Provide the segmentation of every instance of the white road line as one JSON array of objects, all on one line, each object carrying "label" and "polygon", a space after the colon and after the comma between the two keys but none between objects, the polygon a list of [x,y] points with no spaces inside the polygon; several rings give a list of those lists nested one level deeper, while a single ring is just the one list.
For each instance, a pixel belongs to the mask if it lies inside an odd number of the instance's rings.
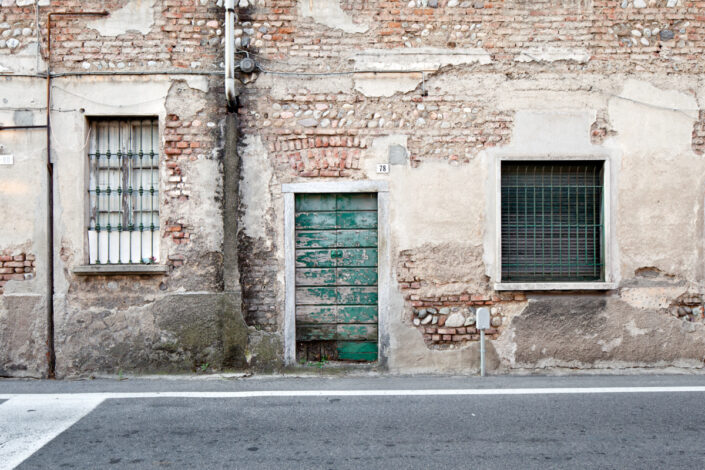
[{"label": "white road line", "polygon": [[601,387],[579,388],[516,388],[494,389],[440,389],[400,390],[287,390],[222,392],[129,392],[79,393],[51,394],[0,394],[0,399],[12,399],[20,397],[30,399],[51,400],[73,398],[90,400],[121,399],[158,398],[244,398],[267,397],[291,397],[366,396],[466,396],[489,395],[540,395],[563,394],[615,394],[638,393],[705,393],[705,386],[661,386],[659,387]]},{"label": "white road line", "polygon": [[15,395],[8,401],[0,404],[0,470],[11,469],[17,466],[46,444],[94,409],[102,402],[104,398],[69,395],[64,395],[59,399],[34,395]]}]

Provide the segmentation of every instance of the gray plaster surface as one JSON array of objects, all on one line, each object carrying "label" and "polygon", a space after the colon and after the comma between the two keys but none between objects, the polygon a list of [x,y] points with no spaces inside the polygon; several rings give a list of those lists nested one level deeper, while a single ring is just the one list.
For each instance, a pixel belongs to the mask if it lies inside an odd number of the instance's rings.
[{"label": "gray plaster surface", "polygon": [[[705,410],[702,406],[703,393],[645,393],[637,394],[568,395],[377,397],[294,397],[227,399],[178,398],[108,399],[17,467],[23,469],[69,468],[485,468],[700,468],[705,457]],[[491,379],[483,381],[432,379],[270,380],[244,381],[260,388],[354,388],[415,386],[420,388],[463,385],[521,387],[547,385],[554,381],[585,386],[597,380],[602,386],[703,383],[702,378],[632,378],[549,378]]]}]

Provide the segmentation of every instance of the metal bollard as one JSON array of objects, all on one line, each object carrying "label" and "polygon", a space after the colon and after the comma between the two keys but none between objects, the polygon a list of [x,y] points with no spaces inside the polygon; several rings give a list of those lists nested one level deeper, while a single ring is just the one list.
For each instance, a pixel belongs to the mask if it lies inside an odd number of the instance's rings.
[{"label": "metal bollard", "polygon": [[476,325],[480,332],[480,341],[481,369],[481,376],[484,377],[485,375],[485,329],[490,328],[490,312],[488,308],[482,307],[477,310],[476,315]]}]

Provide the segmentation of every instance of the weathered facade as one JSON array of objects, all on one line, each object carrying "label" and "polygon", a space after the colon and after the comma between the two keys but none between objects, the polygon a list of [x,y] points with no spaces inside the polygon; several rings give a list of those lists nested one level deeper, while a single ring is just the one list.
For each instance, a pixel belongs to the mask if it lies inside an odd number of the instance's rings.
[{"label": "weathered facade", "polygon": [[[703,368],[705,359],[704,178],[705,110],[705,2],[678,0],[505,0],[491,1],[419,0],[240,0],[234,34],[236,60],[252,58],[257,67],[237,72],[238,103],[229,114],[223,94],[224,2],[201,0],[120,0],[100,2],[5,0],[0,11],[0,154],[10,164],[0,165],[0,290],[0,375],[48,375],[54,350],[57,376],[102,372],[280,367],[312,359],[373,359],[390,372],[477,373],[480,358],[475,310],[490,308],[489,367],[497,373],[548,369]],[[158,173],[147,173],[137,149],[133,132],[118,133],[147,118],[158,126]],[[47,65],[51,72],[50,154],[54,169],[53,251],[48,245],[47,129],[25,127],[45,124]],[[145,196],[132,182],[146,174],[158,194],[156,208],[136,209]],[[84,17],[53,16],[51,58],[47,46],[49,12],[105,10],[108,16]],[[145,256],[144,229],[158,234]],[[127,142],[112,167],[115,140]],[[53,311],[47,308],[50,277],[54,284]]]}]

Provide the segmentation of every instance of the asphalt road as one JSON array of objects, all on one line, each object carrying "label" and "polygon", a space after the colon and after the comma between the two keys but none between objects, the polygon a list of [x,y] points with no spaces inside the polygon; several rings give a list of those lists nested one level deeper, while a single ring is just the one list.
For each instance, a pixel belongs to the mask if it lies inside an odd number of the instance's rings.
[{"label": "asphalt road", "polygon": [[[270,379],[223,381],[98,381],[75,383],[0,381],[0,397],[12,393],[57,393],[57,388],[74,388],[66,395],[46,397],[14,395],[0,406],[0,431],[2,426],[3,409],[22,399],[16,419],[24,420],[22,413],[49,413],[57,403],[68,403],[66,410],[85,408],[85,413],[19,465],[18,469],[75,468],[187,468],[228,469],[461,468],[593,468],[620,469],[705,468],[705,376],[652,376],[648,377],[499,377],[482,380],[462,378],[449,379],[427,378]],[[286,396],[204,397],[207,392],[272,391],[292,391]],[[165,393],[189,391],[188,397],[129,396],[119,394],[150,391]],[[345,390],[351,395],[301,396],[301,390]],[[629,389],[624,387],[667,387],[700,386],[699,391]],[[448,391],[483,390],[487,395],[442,394]],[[392,390],[388,395],[356,395],[354,391]],[[594,394],[595,387],[621,387],[618,393],[603,390]],[[74,393],[111,392],[102,398]],[[0,432],[0,458],[3,449]],[[517,394],[502,394],[511,389]]]}]

